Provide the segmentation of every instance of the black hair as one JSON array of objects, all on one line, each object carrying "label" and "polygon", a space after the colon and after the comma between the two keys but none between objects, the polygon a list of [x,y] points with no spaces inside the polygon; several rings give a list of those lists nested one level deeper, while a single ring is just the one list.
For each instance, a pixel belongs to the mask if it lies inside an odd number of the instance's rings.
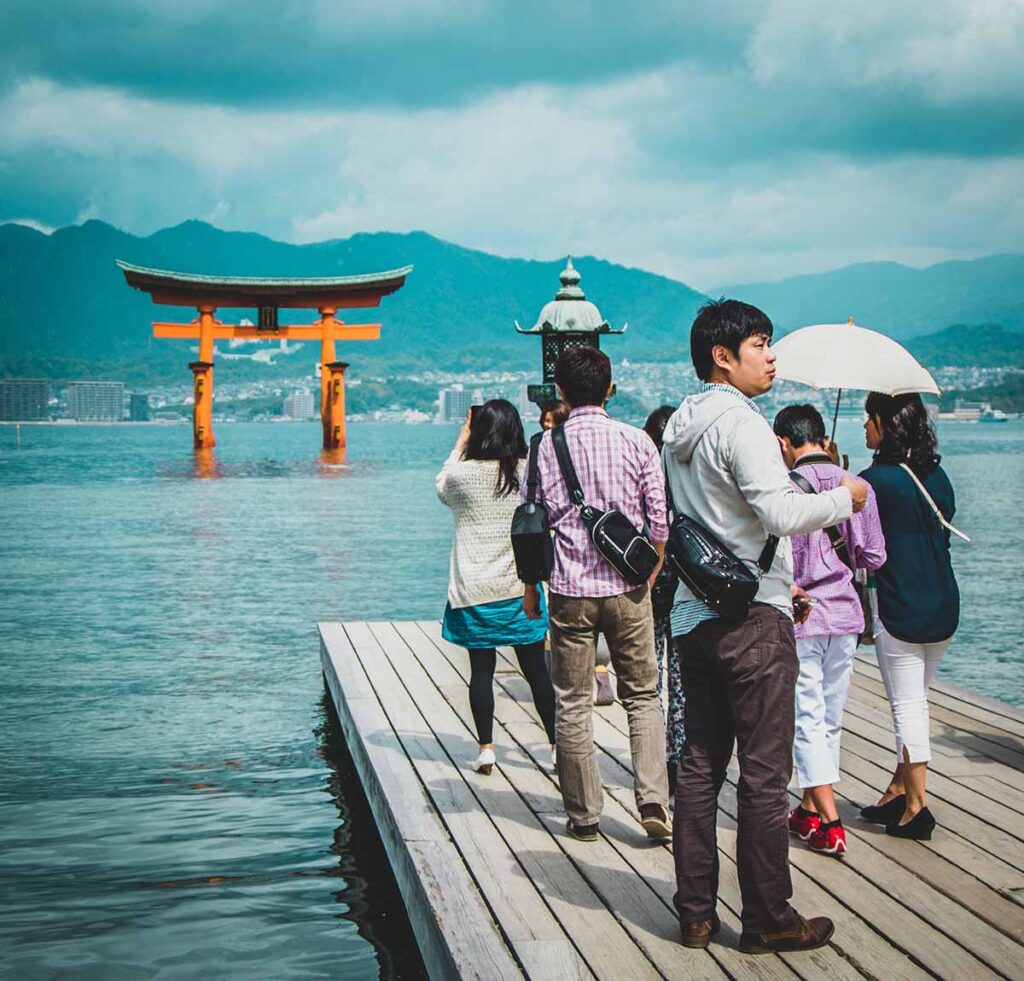
[{"label": "black hair", "polygon": [[569,410],[565,403],[557,399],[556,400],[546,401],[540,404],[540,411],[539,424],[543,425],[544,417],[549,413],[551,414],[555,425],[559,425],[565,421],[569,414]]},{"label": "black hair", "polygon": [[707,303],[699,310],[691,328],[690,341],[692,361],[698,378],[706,382],[710,379],[714,365],[712,352],[714,347],[720,345],[725,347],[738,357],[742,342],[753,335],[765,336],[770,342],[773,334],[773,323],[761,310],[747,303],[723,298]]},{"label": "black hair", "polygon": [[865,411],[871,418],[879,417],[882,425],[882,440],[874,455],[874,462],[886,464],[896,464],[907,463],[920,478],[934,471],[942,458],[937,452],[937,436],[926,408],[919,394],[911,393],[892,396],[877,392],[870,392],[865,401]]},{"label": "black hair", "polygon": [[556,362],[555,371],[555,381],[572,407],[591,405],[602,406],[606,399],[611,381],[611,366],[609,358],[597,348],[589,347],[574,347],[563,351]]},{"label": "black hair", "polygon": [[500,497],[520,491],[520,483],[517,470],[520,461],[528,455],[522,423],[518,411],[508,400],[494,399],[484,403],[472,418],[469,436],[463,452],[463,460],[498,460],[499,466],[496,492]]},{"label": "black hair", "polygon": [[774,419],[773,430],[778,437],[787,437],[794,448],[800,448],[810,443],[823,447],[826,436],[825,425],[820,412],[810,404],[790,405],[780,410]]},{"label": "black hair", "polygon": [[644,424],[643,429],[652,440],[660,452],[663,442],[663,433],[669,419],[677,409],[673,406],[666,404],[652,411]]}]

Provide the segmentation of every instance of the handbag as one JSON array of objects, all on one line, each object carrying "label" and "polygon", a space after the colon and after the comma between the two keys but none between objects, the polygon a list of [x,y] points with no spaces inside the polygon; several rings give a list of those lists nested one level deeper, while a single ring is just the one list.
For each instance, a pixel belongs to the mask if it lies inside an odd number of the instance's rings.
[{"label": "handbag", "polygon": [[550,578],[554,562],[554,549],[550,532],[548,511],[545,505],[537,501],[538,473],[537,453],[543,433],[538,433],[531,438],[528,460],[526,500],[517,507],[513,515],[511,526],[511,541],[518,579],[527,584],[534,585]]},{"label": "handbag", "polygon": [[747,562],[739,558],[710,531],[693,518],[680,511],[674,500],[666,466],[665,471],[666,499],[675,515],[669,529],[669,538],[666,550],[666,564],[670,564],[680,580],[693,594],[719,616],[727,621],[741,621],[746,617],[759,589],[761,579],[771,566],[779,543],[778,536],[769,535],[756,564],[756,574]]},{"label": "handbag", "polygon": [[638,586],[645,583],[659,563],[660,555],[644,534],[636,528],[622,512],[616,509],[602,510],[587,504],[574,466],[571,459],[563,427],[558,425],[551,432],[558,463],[572,503],[578,510],[581,520],[587,529],[591,540],[604,559],[631,585]]}]

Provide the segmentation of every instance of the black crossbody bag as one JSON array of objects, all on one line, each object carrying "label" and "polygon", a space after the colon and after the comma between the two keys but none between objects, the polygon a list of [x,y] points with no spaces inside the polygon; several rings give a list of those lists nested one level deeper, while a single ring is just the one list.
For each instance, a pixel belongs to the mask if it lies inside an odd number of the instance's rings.
[{"label": "black crossbody bag", "polygon": [[533,585],[549,579],[553,568],[554,556],[547,507],[536,499],[539,480],[537,458],[539,443],[543,434],[539,433],[531,438],[527,471],[527,499],[515,509],[511,525],[511,541],[518,577],[522,582]]},{"label": "black crossbody bag", "polygon": [[559,466],[572,503],[576,507],[593,543],[601,555],[626,581],[635,586],[645,583],[658,564],[659,554],[646,536],[634,526],[622,512],[616,509],[602,510],[586,504],[582,488],[570,456],[562,425],[552,429],[552,438]]},{"label": "black crossbody bag", "polygon": [[779,543],[778,536],[769,535],[756,564],[756,573],[701,524],[678,509],[674,501],[666,471],[666,495],[676,516],[671,525],[667,550],[667,560],[681,580],[695,596],[726,621],[739,621],[745,618],[760,586],[761,579],[771,566]]}]

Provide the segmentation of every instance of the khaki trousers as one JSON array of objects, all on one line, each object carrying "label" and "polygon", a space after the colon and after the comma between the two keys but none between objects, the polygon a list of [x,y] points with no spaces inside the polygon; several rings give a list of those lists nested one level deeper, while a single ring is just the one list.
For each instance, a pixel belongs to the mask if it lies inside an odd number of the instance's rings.
[{"label": "khaki trousers", "polygon": [[648,586],[644,585],[618,596],[595,598],[571,597],[550,593],[549,616],[552,656],[552,676],[558,709],[556,723],[559,781],[566,812],[575,825],[586,825],[598,822],[603,808],[602,786],[594,747],[592,711],[594,665],[598,633],[605,634],[617,679],[618,696],[627,714],[637,807],[647,803],[667,804],[668,791],[665,758],[665,732],[657,688],[658,672],[654,643],[652,611]]}]

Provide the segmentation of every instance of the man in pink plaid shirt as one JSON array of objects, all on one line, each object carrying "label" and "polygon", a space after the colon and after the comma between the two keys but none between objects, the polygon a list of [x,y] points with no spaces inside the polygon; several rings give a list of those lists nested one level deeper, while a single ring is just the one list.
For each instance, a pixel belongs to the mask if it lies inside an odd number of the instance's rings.
[{"label": "man in pink plaid shirt", "polygon": [[[650,588],[658,570],[639,588],[625,581],[596,549],[562,478],[550,434],[546,432],[538,450],[539,500],[546,505],[554,538],[555,562],[548,589],[553,681],[558,702],[556,737],[559,781],[568,817],[567,831],[581,840],[596,841],[603,801],[601,781],[593,743],[592,690],[598,633],[604,633],[618,678],[618,692],[628,718],[636,800],[644,828],[652,838],[670,836],[664,726],[657,690],[658,671],[655,653]],[[638,529],[647,525],[650,539],[663,556],[667,533],[664,475],[653,441],[641,430],[609,418],[603,407],[612,387],[609,358],[595,348],[573,348],[561,354],[554,373],[561,397],[571,409],[563,431],[587,504],[602,510],[619,509]],[[538,615],[538,593],[528,585],[523,599],[527,616]]]}]

